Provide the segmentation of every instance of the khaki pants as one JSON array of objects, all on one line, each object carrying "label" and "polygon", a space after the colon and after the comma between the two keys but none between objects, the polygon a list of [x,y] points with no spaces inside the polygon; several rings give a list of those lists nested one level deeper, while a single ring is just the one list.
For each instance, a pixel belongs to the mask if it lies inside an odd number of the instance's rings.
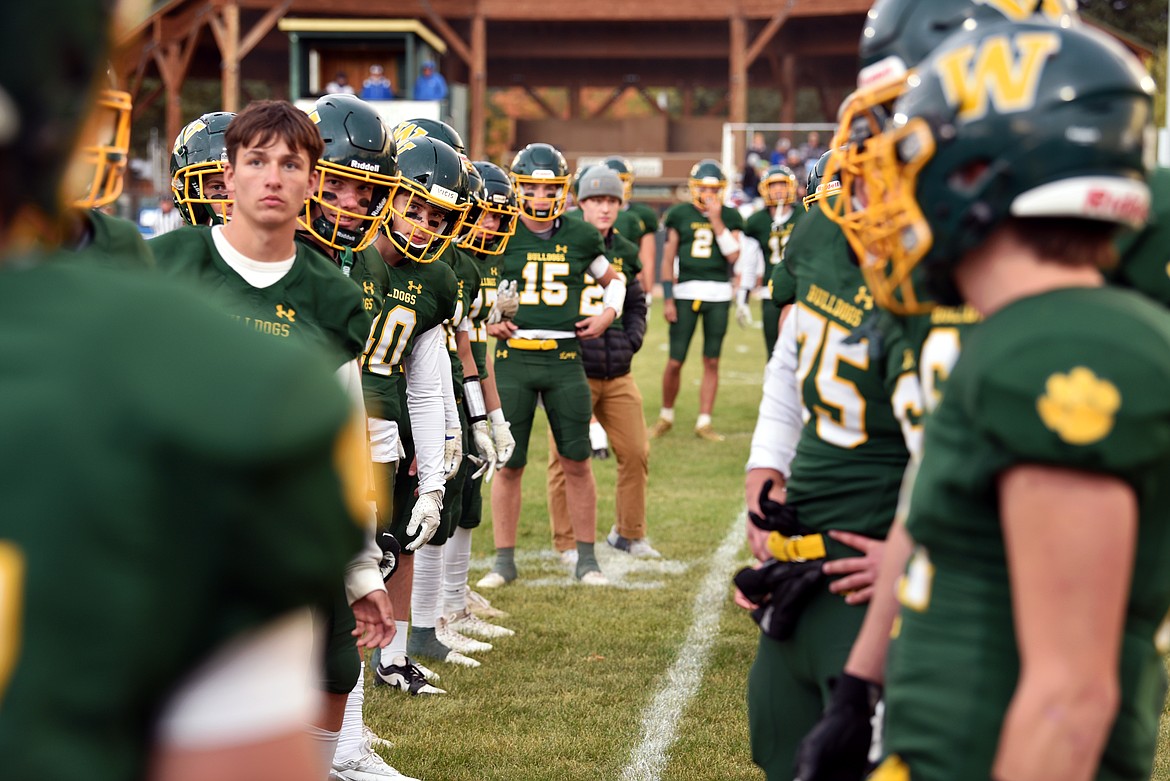
[{"label": "khaki pants", "polygon": [[[594,414],[605,429],[617,461],[616,504],[616,527],[619,534],[628,539],[643,539],[646,535],[646,493],[649,447],[644,417],[642,396],[631,373],[611,380],[589,379]],[[555,549],[562,551],[574,549],[575,543],[566,505],[565,480],[555,445],[550,434],[547,485],[550,521]]]}]

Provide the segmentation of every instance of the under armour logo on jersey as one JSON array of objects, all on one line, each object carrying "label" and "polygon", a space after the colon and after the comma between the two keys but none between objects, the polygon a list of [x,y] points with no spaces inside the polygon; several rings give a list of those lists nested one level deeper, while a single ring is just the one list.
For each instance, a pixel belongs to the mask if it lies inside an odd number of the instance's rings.
[{"label": "under armour logo on jersey", "polygon": [[464,288],[465,281],[461,279],[457,281],[457,286],[459,294],[462,295]]},{"label": "under armour logo on jersey", "polygon": [[413,281],[408,281],[408,289],[410,292],[421,293],[423,289],[421,283],[416,283]]},{"label": "under armour logo on jersey", "polygon": [[369,281],[364,281],[362,284],[363,290],[367,295],[371,295],[375,293],[375,287],[373,283]]},{"label": "under armour logo on jersey", "polygon": [[505,349],[497,349],[495,356],[497,358],[506,359],[508,356],[508,351]]},{"label": "under armour logo on jersey", "polygon": [[491,267],[490,270],[490,274],[493,276],[498,276],[499,274],[498,267]]},{"label": "under armour logo on jersey", "polygon": [[865,286],[861,286],[854,298],[854,302],[866,310],[871,310],[873,307],[873,298],[868,291]]},{"label": "under armour logo on jersey", "polygon": [[557,244],[555,247],[555,252],[564,254],[568,252],[569,247],[566,245],[561,245]]},{"label": "under armour logo on jersey", "polygon": [[275,308],[276,317],[286,319],[290,322],[295,322],[295,311],[291,308],[286,309],[283,305],[278,304]]}]

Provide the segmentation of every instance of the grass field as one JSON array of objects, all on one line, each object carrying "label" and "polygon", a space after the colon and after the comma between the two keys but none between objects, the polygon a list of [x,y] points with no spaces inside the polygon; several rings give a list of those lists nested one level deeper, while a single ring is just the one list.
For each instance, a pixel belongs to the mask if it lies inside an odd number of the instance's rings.
[{"label": "grass field", "polygon": [[[652,444],[648,512],[650,539],[666,558],[660,562],[631,562],[598,544],[600,563],[616,585],[599,589],[577,586],[552,552],[545,503],[546,428],[540,415],[531,441],[517,551],[520,580],[487,596],[511,616],[498,621],[518,631],[516,637],[500,640],[493,651],[479,656],[482,667],[472,670],[437,664],[447,696],[417,699],[379,687],[367,689],[367,724],[397,745],[385,755],[400,771],[430,781],[597,781],[642,779],[744,781],[764,778],[751,762],[746,720],[745,683],[758,633],[749,616],[731,602],[730,574],[750,558],[742,541],[742,479],[759,397],[764,351],[760,330],[741,330],[732,324],[726,342],[714,425],[727,436],[725,443],[702,442],[690,434],[697,411],[698,347],[694,346],[684,373],[674,432]],[[644,396],[647,421],[654,421],[660,401],[660,376],[666,360],[666,327],[656,300],[645,345],[635,362],[635,374]],[[593,462],[597,482],[599,542],[612,523],[615,464],[610,460]],[[490,567],[493,544],[487,523],[475,535],[471,578],[473,583]],[[1153,780],[1170,781],[1170,753],[1165,718]],[[666,703],[658,694],[673,683],[680,696]],[[709,577],[724,585],[713,596],[702,588]],[[729,561],[716,553],[722,548],[735,548]],[[676,729],[670,716],[681,707]]]}]

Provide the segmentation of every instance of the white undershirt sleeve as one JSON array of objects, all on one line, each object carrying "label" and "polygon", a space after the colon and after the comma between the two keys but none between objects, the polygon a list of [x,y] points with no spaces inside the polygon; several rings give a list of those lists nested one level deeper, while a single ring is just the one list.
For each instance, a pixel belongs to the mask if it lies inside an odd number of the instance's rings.
[{"label": "white undershirt sleeve", "polygon": [[763,393],[746,469],[765,468],[776,469],[787,478],[790,474],[790,464],[794,456],[802,427],[802,420],[799,391],[796,378],[796,316],[788,316],[785,320],[773,352],[766,366],[763,387]]},{"label": "white undershirt sleeve", "polygon": [[740,254],[735,264],[735,272],[740,278],[739,285],[740,289],[750,291],[755,289],[759,283],[763,265],[763,254],[759,243],[753,238],[749,236],[744,236],[740,248]]},{"label": "white undershirt sleeve", "polygon": [[313,629],[310,611],[305,607],[228,641],[196,668],[171,696],[158,720],[158,739],[161,744],[189,750],[208,750],[266,740],[283,733],[301,729],[316,716],[320,698],[313,662]]},{"label": "white undershirt sleeve", "polygon": [[443,386],[442,373],[443,363],[450,367],[443,330],[440,324],[417,337],[412,351],[404,363],[407,382],[407,403],[416,454],[420,494],[444,488],[443,462],[444,458],[445,420],[444,402],[441,392]]}]

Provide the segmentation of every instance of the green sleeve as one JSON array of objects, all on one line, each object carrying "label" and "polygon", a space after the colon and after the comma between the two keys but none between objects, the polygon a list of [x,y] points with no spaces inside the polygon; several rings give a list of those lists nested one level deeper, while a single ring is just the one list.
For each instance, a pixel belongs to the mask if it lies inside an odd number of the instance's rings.
[{"label": "green sleeve", "polygon": [[782,262],[772,267],[769,283],[771,289],[773,302],[780,306],[790,305],[795,301],[797,292],[796,280],[791,269],[790,264]]},{"label": "green sleeve", "polygon": [[1023,344],[1005,338],[989,349],[980,333],[967,351],[980,357],[970,368],[975,373],[972,381],[958,385],[958,373],[964,366],[961,358],[950,389],[961,388],[960,400],[984,435],[998,447],[1007,463],[1040,463],[1114,475],[1136,483],[1146,468],[1164,460],[1170,437],[1170,374],[1165,357],[1155,355],[1140,342],[1103,339],[1095,344],[1082,340],[1033,339]]},{"label": "green sleeve", "polygon": [[736,231],[737,230],[742,231],[744,228],[744,219],[741,213],[736,209],[729,207],[723,207],[722,216],[724,223],[728,230]]}]

